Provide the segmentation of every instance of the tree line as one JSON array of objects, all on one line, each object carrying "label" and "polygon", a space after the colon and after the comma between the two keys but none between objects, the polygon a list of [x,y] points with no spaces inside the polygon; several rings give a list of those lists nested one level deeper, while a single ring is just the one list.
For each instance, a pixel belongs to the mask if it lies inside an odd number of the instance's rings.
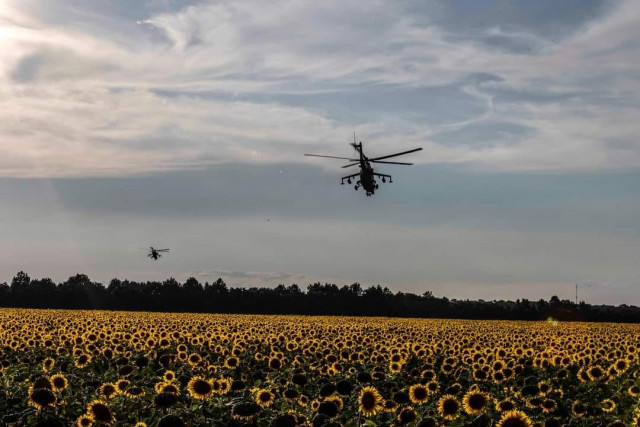
[{"label": "tree line", "polygon": [[47,278],[33,279],[21,270],[12,280],[10,284],[0,283],[0,307],[121,310],[177,312],[332,315],[483,319],[541,320],[552,319],[563,321],[572,320],[622,322],[640,322],[640,308],[636,306],[591,305],[584,302],[576,303],[553,296],[548,300],[530,301],[526,299],[507,301],[461,300],[435,296],[428,291],[420,295],[402,292],[394,293],[386,287],[378,285],[364,289],[359,283],[339,287],[334,284],[312,283],[304,290],[296,284],[271,287],[229,287],[222,279],[203,283],[192,277],[181,283],[173,278],[162,281],[141,282],[113,279],[106,285],[92,281],[86,274],[78,274],[59,284]]}]

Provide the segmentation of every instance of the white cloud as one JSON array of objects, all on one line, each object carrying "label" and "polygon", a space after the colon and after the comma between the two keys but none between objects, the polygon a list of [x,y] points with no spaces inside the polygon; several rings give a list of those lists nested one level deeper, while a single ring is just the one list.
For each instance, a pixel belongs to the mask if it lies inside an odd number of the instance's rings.
[{"label": "white cloud", "polygon": [[[118,22],[88,13],[64,15],[52,12],[53,4],[36,13],[41,1],[5,2],[0,11],[0,176],[49,176],[116,175],[199,166],[230,161],[301,161],[301,154],[310,149],[346,154],[349,136],[354,128],[380,152],[419,144],[426,149],[415,161],[468,163],[476,167],[506,170],[600,170],[640,166],[639,150],[633,150],[640,126],[636,120],[640,93],[638,2],[628,1],[602,20],[594,21],[572,36],[554,45],[526,33],[509,34],[495,26],[486,30],[486,35],[533,40],[541,46],[541,54],[525,55],[496,50],[463,39],[452,41],[442,28],[414,24],[415,19],[393,2],[257,2],[245,0],[185,7],[181,10]],[[233,94],[268,94],[276,92],[318,92],[356,84],[384,83],[406,86],[455,84],[470,73],[498,74],[504,81],[468,85],[465,90],[486,105],[485,112],[463,122],[438,126],[415,123],[391,111],[382,119],[374,116],[362,123],[337,123],[318,108],[234,100]],[[428,138],[441,129],[459,128],[488,120],[501,120],[533,128],[533,132],[518,141],[497,142],[494,146],[440,146]],[[588,92],[601,94],[538,104],[526,98],[526,93]],[[520,99],[496,104],[492,88],[500,87],[525,94]],[[611,149],[611,142],[623,142],[629,150]],[[159,95],[159,91],[172,89],[177,95]],[[123,31],[106,31],[113,26]]]}]

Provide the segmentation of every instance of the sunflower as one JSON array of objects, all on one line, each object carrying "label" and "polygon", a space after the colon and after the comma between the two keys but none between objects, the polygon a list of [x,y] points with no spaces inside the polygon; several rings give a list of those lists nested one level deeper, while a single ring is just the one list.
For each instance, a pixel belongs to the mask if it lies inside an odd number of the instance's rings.
[{"label": "sunflower", "polygon": [[325,415],[331,419],[336,418],[339,413],[339,407],[337,403],[333,401],[326,400],[326,401],[320,403],[318,409],[318,413]]},{"label": "sunflower", "polygon": [[74,364],[77,368],[81,369],[85,367],[90,363],[91,359],[90,355],[85,354],[81,354],[76,357],[74,361]]},{"label": "sunflower", "polygon": [[237,368],[239,364],[239,361],[237,357],[233,356],[226,359],[224,364],[226,368],[233,370]]},{"label": "sunflower", "polygon": [[282,362],[279,358],[275,357],[271,357],[273,358],[270,358],[268,363],[270,368],[274,370],[280,369],[282,366]]},{"label": "sunflower", "polygon": [[500,411],[501,412],[506,412],[515,410],[516,407],[513,401],[507,398],[503,400],[496,403],[496,410]]},{"label": "sunflower", "polygon": [[489,379],[489,373],[483,369],[475,369],[473,372],[473,378],[477,381],[485,381]]},{"label": "sunflower", "polygon": [[577,417],[581,417],[585,415],[587,411],[587,409],[585,405],[578,401],[575,401],[572,406],[572,410],[573,414]]},{"label": "sunflower", "polygon": [[110,408],[106,402],[99,400],[95,400],[89,404],[87,408],[87,415],[95,422],[105,424],[112,424],[115,420],[115,415]]},{"label": "sunflower", "polygon": [[400,363],[396,362],[390,362],[389,365],[389,371],[392,373],[398,373],[402,369],[402,365]]},{"label": "sunflower", "polygon": [[63,374],[53,374],[49,379],[52,386],[53,390],[57,392],[61,392],[65,390],[68,384],[68,382],[66,378]]},{"label": "sunflower", "polygon": [[451,395],[444,395],[439,399],[437,408],[440,415],[447,421],[452,420],[458,417],[458,412],[460,408],[460,404],[457,400],[455,396]]},{"label": "sunflower", "polygon": [[640,397],[640,386],[636,385],[632,385],[628,390],[628,392],[632,397],[636,398]]},{"label": "sunflower", "polygon": [[145,395],[145,390],[138,386],[132,386],[127,389],[124,393],[125,396],[132,399],[136,399],[141,397]]},{"label": "sunflower", "polygon": [[325,384],[320,388],[319,393],[320,397],[327,397],[333,395],[337,390],[337,389],[336,385],[330,382]]},{"label": "sunflower", "polygon": [[169,382],[171,382],[175,380],[176,379],[175,372],[170,370],[168,370],[164,373],[163,377],[164,381]]},{"label": "sunflower", "polygon": [[333,395],[328,397],[323,401],[327,402],[331,402],[335,404],[338,408],[339,411],[343,409],[344,405],[343,401],[342,400],[339,396],[335,395]]},{"label": "sunflower", "polygon": [[498,423],[495,427],[532,427],[533,425],[529,417],[522,411],[513,410],[507,412],[503,414]]},{"label": "sunflower", "polygon": [[580,381],[584,383],[590,381],[590,378],[587,372],[584,368],[580,368],[577,373],[577,376]]},{"label": "sunflower", "polygon": [[623,373],[629,368],[629,364],[627,360],[625,359],[618,359],[614,364],[615,368],[618,373]]},{"label": "sunflower", "polygon": [[382,398],[377,389],[373,387],[364,387],[359,394],[358,399],[358,410],[366,417],[372,416],[376,414],[382,407]]},{"label": "sunflower", "polygon": [[399,413],[397,417],[398,422],[402,425],[408,424],[411,423],[416,420],[417,415],[413,409],[409,407],[404,407]]},{"label": "sunflower", "polygon": [[48,372],[54,367],[55,361],[53,358],[47,357],[49,358],[45,358],[42,363],[43,370],[44,372]]},{"label": "sunflower", "polygon": [[116,388],[118,392],[124,394],[124,393],[129,386],[130,385],[130,381],[123,379],[121,379],[116,382]]},{"label": "sunflower", "polygon": [[175,393],[162,392],[154,397],[153,402],[156,407],[163,409],[169,408],[176,404],[178,399]]},{"label": "sunflower", "polygon": [[415,384],[410,387],[409,392],[409,396],[411,400],[414,404],[421,404],[426,402],[429,398],[429,390],[424,385],[420,384]]},{"label": "sunflower", "polygon": [[29,390],[29,405],[35,407],[38,411],[46,408],[50,408],[55,406],[57,402],[57,398],[50,389],[46,388],[39,388],[33,389],[32,386]]},{"label": "sunflower", "polygon": [[268,407],[272,405],[274,401],[275,397],[273,393],[269,390],[265,389],[258,389],[255,393],[255,402],[259,405],[263,407]]},{"label": "sunflower", "polygon": [[162,385],[160,388],[160,392],[165,392],[172,393],[178,395],[180,392],[180,387],[175,383],[162,383]]},{"label": "sunflower", "polygon": [[392,400],[385,400],[383,403],[383,410],[386,412],[395,412],[398,407],[398,404]]},{"label": "sunflower", "polygon": [[307,382],[307,380],[306,376],[302,373],[295,373],[291,378],[291,383],[298,386],[304,386]]},{"label": "sunflower", "polygon": [[33,389],[38,389],[42,388],[52,390],[53,388],[51,382],[49,378],[45,376],[41,376],[35,380],[32,386]]},{"label": "sunflower", "polygon": [[544,413],[549,413],[555,411],[557,408],[557,404],[555,400],[551,399],[545,399],[540,406],[542,409]]},{"label": "sunflower", "polygon": [[593,365],[595,366],[592,366],[586,371],[588,376],[591,381],[599,381],[603,380],[606,376],[606,372],[599,366],[597,365]]},{"label": "sunflower", "polygon": [[473,415],[478,415],[484,412],[487,408],[490,402],[489,396],[485,393],[479,390],[471,390],[465,394],[463,398],[463,403],[464,409],[468,414]]},{"label": "sunflower", "polygon": [[200,377],[192,377],[187,385],[187,390],[189,391],[189,395],[195,399],[204,400],[209,398],[213,393],[213,385],[211,380],[206,380]]},{"label": "sunflower", "polygon": [[399,391],[393,394],[393,399],[398,405],[408,404],[412,401],[411,400],[409,396],[406,392],[402,391]]},{"label": "sunflower", "polygon": [[608,413],[609,413],[615,410],[616,406],[616,404],[613,400],[609,399],[604,399],[602,402],[602,411]]},{"label": "sunflower", "polygon": [[196,366],[202,361],[202,357],[198,354],[197,353],[193,353],[188,356],[188,362],[190,366],[194,367]]},{"label": "sunflower", "polygon": [[111,383],[104,383],[99,389],[99,394],[108,399],[112,398],[114,396],[119,392],[118,389],[115,384]]},{"label": "sunflower", "polygon": [[548,381],[540,381],[538,384],[539,394],[542,396],[546,396],[551,390],[551,386]]},{"label": "sunflower", "polygon": [[81,415],[76,421],[75,426],[78,427],[91,427],[93,424],[92,418],[85,414],[86,415]]},{"label": "sunflower", "polygon": [[294,388],[288,388],[283,392],[283,396],[285,400],[291,402],[296,401],[300,397],[300,393]]},{"label": "sunflower", "polygon": [[219,386],[218,394],[224,394],[228,393],[231,389],[232,381],[228,378],[223,378],[218,380]]},{"label": "sunflower", "polygon": [[233,419],[240,420],[250,420],[257,415],[260,410],[260,406],[253,402],[244,402],[233,405],[231,413]]}]

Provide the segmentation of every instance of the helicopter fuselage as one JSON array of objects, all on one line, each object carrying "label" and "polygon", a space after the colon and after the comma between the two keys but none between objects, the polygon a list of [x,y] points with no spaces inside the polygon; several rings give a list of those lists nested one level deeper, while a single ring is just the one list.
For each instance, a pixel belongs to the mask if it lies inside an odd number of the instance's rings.
[{"label": "helicopter fuselage", "polygon": [[374,194],[376,187],[376,182],[374,178],[374,171],[367,161],[362,161],[360,166],[361,170],[360,171],[360,184],[367,193]]}]

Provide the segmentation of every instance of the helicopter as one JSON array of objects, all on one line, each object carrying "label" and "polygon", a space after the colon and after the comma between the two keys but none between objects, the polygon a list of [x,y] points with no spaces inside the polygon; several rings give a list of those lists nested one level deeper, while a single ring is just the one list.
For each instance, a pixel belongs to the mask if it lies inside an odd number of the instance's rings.
[{"label": "helicopter", "polygon": [[384,161],[386,159],[415,152],[422,150],[422,147],[398,153],[373,158],[369,158],[364,154],[362,141],[356,143],[355,131],[354,134],[354,141],[350,145],[360,154],[358,159],[322,155],[312,154],[305,154],[305,156],[319,157],[345,160],[353,162],[342,167],[347,168],[352,166],[359,165],[361,172],[346,176],[341,178],[341,185],[344,185],[346,179],[348,184],[352,184],[352,179],[361,178],[356,182],[354,187],[356,191],[361,187],[365,190],[367,198],[372,196],[380,185],[376,182],[375,177],[380,177],[383,183],[388,179],[391,184],[393,182],[391,175],[376,173],[370,163],[392,164],[399,165],[413,165],[413,163]]},{"label": "helicopter", "polygon": [[162,256],[161,253],[169,252],[169,249],[156,249],[152,247],[150,247],[149,250],[150,250],[148,256],[147,254],[148,257],[154,259],[152,260],[157,260]]}]

